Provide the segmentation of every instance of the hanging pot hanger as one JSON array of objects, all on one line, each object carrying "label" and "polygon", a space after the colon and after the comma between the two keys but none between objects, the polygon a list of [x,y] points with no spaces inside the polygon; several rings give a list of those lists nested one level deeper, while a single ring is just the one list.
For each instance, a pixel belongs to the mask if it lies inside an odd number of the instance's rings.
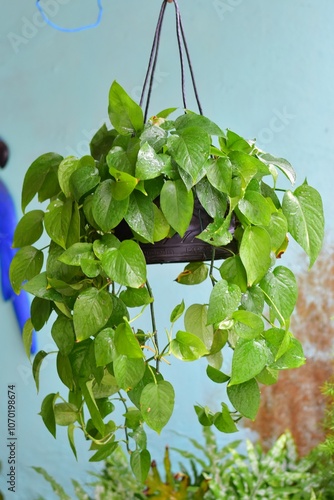
[{"label": "hanging pot hanger", "polygon": [[177,0],[163,0],[158,18],[148,65],[139,105],[143,107],[145,97],[145,93],[148,88],[144,112],[144,121],[147,121],[148,110],[150,102],[155,72],[160,44],[160,37],[167,3],[173,3],[175,7],[176,23],[176,32],[179,54],[181,73],[181,86],[183,105],[186,110],[187,106],[185,84],[184,51],[185,51],[186,56],[198,109],[200,114],[203,115],[202,107],[199,98],[189,51],[186,39],[179,7]]}]

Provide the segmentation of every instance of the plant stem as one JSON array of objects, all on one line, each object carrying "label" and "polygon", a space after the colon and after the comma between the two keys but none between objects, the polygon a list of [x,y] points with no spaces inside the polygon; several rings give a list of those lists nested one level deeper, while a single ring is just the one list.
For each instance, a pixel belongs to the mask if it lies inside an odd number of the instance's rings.
[{"label": "plant stem", "polygon": [[[131,450],[129,446],[129,439],[127,427],[125,422],[124,428],[126,448],[129,454],[131,453]],[[122,395],[119,390],[118,393],[118,394],[122,403],[123,403],[125,410],[126,414],[128,412],[128,408],[126,402],[126,401],[122,396]]]},{"label": "plant stem", "polygon": [[213,275],[214,264],[215,260],[215,248],[213,248],[212,251],[212,255],[210,267],[209,273],[213,288],[215,285],[216,281]]},{"label": "plant stem", "polygon": [[150,309],[152,325],[153,334],[155,347],[157,355],[156,358],[156,372],[159,373],[159,361],[160,363],[159,354],[158,336],[155,317],[154,305],[154,299],[152,289],[147,279],[146,284],[147,288],[150,298],[153,299],[153,300],[150,304]]}]

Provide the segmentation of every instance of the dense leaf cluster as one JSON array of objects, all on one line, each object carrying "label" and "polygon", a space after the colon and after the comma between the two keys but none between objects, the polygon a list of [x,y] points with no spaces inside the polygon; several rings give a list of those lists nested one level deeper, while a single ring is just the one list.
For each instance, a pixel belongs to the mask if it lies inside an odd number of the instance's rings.
[{"label": "dense leaf cluster", "polygon": [[[235,412],[224,402],[218,412],[199,406],[194,407],[202,425],[214,425],[223,432],[234,432],[240,415],[255,419],[260,400],[259,384],[273,384],[277,379],[279,370],[298,367],[305,362],[302,347],[289,330],[290,318],[297,300],[297,285],[292,270],[275,263],[288,246],[288,232],[307,253],[312,266],[321,248],[325,225],[320,194],[306,182],[292,191],[277,189],[277,175],[282,174],[293,184],[295,180],[294,170],[287,161],[267,154],[231,131],[224,132],[208,118],[188,112],[171,121],[172,109],[165,110],[144,124],[141,109],[115,81],[109,94],[109,114],[113,129],[103,126],[91,140],[91,154],[79,159],[51,153],[40,156],[27,170],[22,191],[23,212],[37,194],[39,202],[48,202],[46,210],[27,211],[17,226],[13,243],[18,249],[11,266],[10,275],[14,290],[19,294],[21,287],[33,295],[31,318],[26,325],[24,335],[27,353],[33,329],[40,330],[52,316],[51,334],[58,348],[56,361],[59,378],[68,389],[68,399],[55,392],[46,396],[40,413],[49,431],[56,437],[56,424],[67,426],[70,444],[75,454],[74,429],[80,427],[96,451],[90,460],[103,460],[118,446],[117,430],[124,427],[127,446],[131,437],[135,444],[131,459],[132,469],[141,480],[148,473],[150,460],[143,423],[159,433],[173,414],[175,388],[159,373],[159,362],[172,355],[184,361],[193,361],[203,357],[208,359],[207,375],[215,383],[227,383],[228,396]],[[198,262],[189,264],[176,280],[181,284],[196,285],[210,278],[214,286],[206,304],[178,304],[172,312],[166,341],[162,348],[155,326],[152,291],[147,281],[147,267],[141,244],[157,242],[176,233],[183,236],[190,223],[196,197],[213,220],[197,237],[215,248],[227,245],[234,239],[236,251],[221,264]],[[143,332],[132,325],[131,308],[152,308],[152,331]],[[226,346],[232,349],[232,371],[227,375],[222,370],[222,349]],[[33,373],[38,389],[40,367],[48,353],[40,351],[33,361]],[[125,406],[124,421],[117,423],[109,419],[116,403]],[[121,239],[117,229],[124,221],[132,231],[130,237]],[[43,250],[34,245],[46,231],[51,243]],[[184,329],[173,333],[172,326],[184,315]]]}]

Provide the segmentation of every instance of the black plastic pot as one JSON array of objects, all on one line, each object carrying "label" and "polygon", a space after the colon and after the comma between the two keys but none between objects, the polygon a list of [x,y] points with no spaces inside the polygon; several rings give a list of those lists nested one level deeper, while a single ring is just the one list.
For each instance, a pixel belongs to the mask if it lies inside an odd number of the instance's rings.
[{"label": "black plastic pot", "polygon": [[[195,237],[202,232],[213,219],[207,213],[197,199],[195,199],[194,212],[189,226],[185,234],[182,238],[177,234],[170,238],[166,238],[153,244],[149,244],[139,243],[142,250],[145,256],[147,264],[180,263],[198,261],[207,261],[212,259],[213,251],[215,260],[224,259],[232,256],[232,252],[236,252],[237,248],[237,242],[233,239],[229,245],[222,247],[215,247]],[[130,227],[124,221],[115,229],[115,235],[121,240],[129,239],[133,237]],[[230,230],[232,235],[236,226],[235,218],[231,223]]]}]

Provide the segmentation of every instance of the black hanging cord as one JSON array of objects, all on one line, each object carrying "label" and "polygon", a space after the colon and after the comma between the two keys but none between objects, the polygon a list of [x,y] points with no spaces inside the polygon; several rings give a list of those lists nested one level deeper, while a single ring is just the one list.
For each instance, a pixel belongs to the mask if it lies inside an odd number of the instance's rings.
[{"label": "black hanging cord", "polygon": [[188,64],[192,81],[194,91],[196,100],[200,114],[203,115],[203,112],[201,104],[199,98],[196,84],[192,65],[191,61],[188,47],[185,36],[181,17],[180,18],[180,24],[182,37],[185,50],[188,62]]},{"label": "black hanging cord", "polygon": [[[154,37],[147,70],[140,100],[140,106],[143,106],[144,98],[149,79],[149,84],[144,113],[144,119],[147,120],[148,110],[154,81],[154,77],[157,61],[160,43],[160,39],[165,10],[168,3],[172,3],[167,0],[163,0],[159,15]],[[189,52],[183,27],[180,11],[177,0],[173,0],[175,8],[176,20],[176,31],[179,53],[181,72],[181,85],[183,104],[184,108],[187,108],[185,88],[185,75],[183,51],[182,42],[185,50],[190,73],[194,91],[199,111],[201,115],[203,114],[202,107],[199,99],[192,66]]]},{"label": "black hanging cord", "polygon": [[[161,29],[164,15],[167,3],[163,1],[160,11],[155,33],[154,37],[147,70],[144,82],[141,96],[139,105],[142,107],[145,93],[151,71],[154,77],[155,64],[154,63],[157,58],[160,42]],[[145,122],[146,120],[146,114],[149,102],[151,95],[153,83],[153,79],[151,74],[150,86],[149,87],[146,105],[145,114]]]}]

